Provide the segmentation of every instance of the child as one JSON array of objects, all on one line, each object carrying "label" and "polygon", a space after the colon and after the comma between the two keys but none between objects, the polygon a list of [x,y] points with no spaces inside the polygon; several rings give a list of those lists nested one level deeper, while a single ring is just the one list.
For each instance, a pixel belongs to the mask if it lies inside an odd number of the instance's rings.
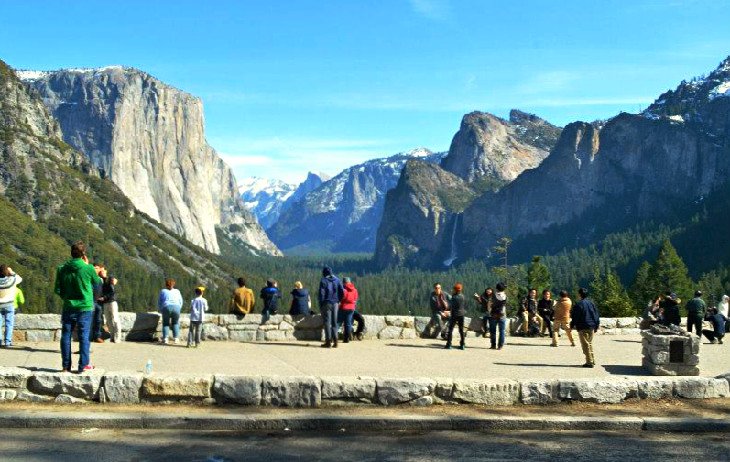
[{"label": "child", "polygon": [[203,291],[199,286],[195,291],[196,298],[191,303],[190,324],[187,347],[189,348],[193,346],[198,347],[201,340],[201,329],[204,319],[204,315],[208,308],[207,300],[203,296]]}]

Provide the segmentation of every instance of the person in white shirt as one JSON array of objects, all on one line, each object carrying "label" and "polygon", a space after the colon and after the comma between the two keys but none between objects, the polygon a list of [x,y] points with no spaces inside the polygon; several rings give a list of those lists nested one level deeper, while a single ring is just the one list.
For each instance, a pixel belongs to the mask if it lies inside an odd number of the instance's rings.
[{"label": "person in white shirt", "polygon": [[202,288],[198,287],[195,291],[196,298],[192,300],[191,304],[190,319],[190,325],[188,337],[187,347],[199,347],[201,340],[201,328],[204,321],[205,312],[208,310],[208,305],[207,301],[203,296]]}]

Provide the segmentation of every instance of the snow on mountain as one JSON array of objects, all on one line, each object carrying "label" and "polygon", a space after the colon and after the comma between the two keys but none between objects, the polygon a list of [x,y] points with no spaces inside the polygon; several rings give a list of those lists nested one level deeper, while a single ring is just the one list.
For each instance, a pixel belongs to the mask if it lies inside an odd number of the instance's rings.
[{"label": "snow on mountain", "polygon": [[298,185],[289,184],[279,180],[254,177],[246,178],[239,181],[239,192],[245,205],[256,217],[261,225],[266,229],[270,228],[278,219],[280,215],[288,206],[319,186],[330,178],[327,174],[310,172],[306,180]]}]

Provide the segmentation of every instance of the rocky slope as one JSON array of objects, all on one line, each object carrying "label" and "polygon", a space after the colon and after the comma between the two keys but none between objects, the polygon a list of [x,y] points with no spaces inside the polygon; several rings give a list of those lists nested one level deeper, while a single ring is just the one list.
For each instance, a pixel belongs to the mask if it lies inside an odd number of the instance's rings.
[{"label": "rocky slope", "polygon": [[111,178],[138,209],[198,245],[214,253],[219,252],[217,229],[250,247],[253,252],[278,255],[279,251],[270,241],[251,213],[246,210],[239,198],[235,179],[230,169],[205,140],[202,103],[200,99],[172,87],[139,70],[114,66],[97,69],[73,69],[50,72],[20,71],[19,76],[42,97],[43,101],[59,122],[64,141],[85,154],[102,176]]},{"label": "rocky slope", "polygon": [[557,140],[561,129],[536,116],[516,110],[512,110],[508,121],[488,113],[472,112],[463,117],[459,131],[454,135],[448,155],[441,162],[442,167],[476,186],[483,181],[487,190],[490,186],[503,184],[512,181],[525,170],[537,167],[547,155]]},{"label": "rocky slope", "polygon": [[327,174],[309,172],[307,177],[300,185],[288,184],[280,180],[251,177],[239,181],[239,192],[246,208],[254,214],[261,225],[266,229],[275,224],[282,212],[289,208],[293,204],[331,178]]},{"label": "rocky slope", "polygon": [[0,61],[0,213],[5,225],[0,236],[0,261],[13,267],[24,279],[23,286],[28,303],[25,309],[31,312],[58,311],[60,299],[52,293],[54,268],[68,258],[68,244],[82,238],[89,244],[89,254],[93,260],[106,262],[120,281],[120,304],[124,310],[149,310],[155,306],[155,298],[165,277],[175,277],[184,291],[203,283],[209,290],[208,294],[211,306],[218,310],[229,296],[231,268],[218,257],[183,239],[139,212],[114,183],[101,178],[87,157],[64,142],[59,126],[41,100],[24,85],[4,62]]},{"label": "rocky slope", "polygon": [[436,164],[443,158],[444,153],[433,153],[426,149],[420,148],[385,158],[371,160],[347,169],[304,196],[301,200],[291,203],[289,209],[282,213],[278,221],[269,231],[273,241],[284,250],[305,251],[360,252],[373,252],[377,229],[381,220],[386,192],[397,184],[402,168],[409,159],[419,158]]},{"label": "rocky slope", "polygon": [[565,127],[557,144],[550,154],[537,168],[525,171],[512,182],[497,191],[487,191],[466,208],[455,240],[462,258],[486,258],[498,238],[509,235],[513,240],[511,252],[513,262],[526,261],[531,254],[544,254],[593,244],[609,233],[623,230],[650,221],[673,224],[688,220],[692,214],[702,213],[704,198],[727,186],[730,173],[730,100],[727,90],[730,85],[730,62],[730,57],[706,78],[682,83],[676,90],[665,93],[644,113],[636,115],[622,113],[604,123],[575,122]]},{"label": "rocky slope", "polygon": [[438,266],[439,262],[448,267],[459,258],[454,241],[460,224],[460,213],[469,202],[475,198],[477,193],[464,180],[434,164],[416,160],[409,160],[403,170],[396,187],[387,193],[386,204],[381,224],[378,229],[377,240],[376,263],[382,267],[397,265],[418,266]]},{"label": "rocky slope", "polygon": [[[547,155],[562,130],[534,115],[512,109],[508,121],[487,113],[473,112],[464,116],[459,131],[455,134],[448,154],[438,166],[427,167],[416,163],[409,163],[408,179],[400,182],[393,194],[388,194],[376,244],[376,260],[380,266],[409,265],[436,267],[450,266],[466,257],[459,249],[463,246],[460,240],[463,223],[461,213],[481,192],[497,190],[512,181],[523,171],[537,167]],[[444,232],[444,225],[448,225],[448,232]]]}]

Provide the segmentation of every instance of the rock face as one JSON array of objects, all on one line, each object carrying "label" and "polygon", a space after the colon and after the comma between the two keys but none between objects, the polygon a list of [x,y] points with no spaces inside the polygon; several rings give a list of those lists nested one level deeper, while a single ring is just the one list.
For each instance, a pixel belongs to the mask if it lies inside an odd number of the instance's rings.
[{"label": "rock face", "polygon": [[454,137],[448,154],[442,161],[441,166],[468,182],[473,182],[483,179],[492,184],[497,184],[512,181],[524,171],[538,166],[547,155],[557,140],[561,129],[536,116],[516,110],[511,110],[509,122],[489,113],[473,112],[464,116],[459,130]]},{"label": "rock face", "polygon": [[451,254],[455,247],[453,240],[457,235],[461,212],[468,203],[476,197],[476,191],[460,178],[436,165],[416,160],[412,160],[407,163],[395,188],[388,192],[385,209],[377,237],[376,260],[380,266],[405,265],[428,266],[437,266],[446,262],[453,263],[458,256]]},{"label": "rock face", "polygon": [[420,148],[386,158],[373,160],[348,168],[333,178],[307,194],[297,202],[291,201],[287,209],[283,211],[276,224],[268,229],[273,241],[285,251],[300,246],[338,252],[371,252],[375,247],[375,237],[382,218],[386,192],[396,186],[404,166],[409,159],[418,158],[427,162],[436,163],[442,159],[444,153],[436,153]]},{"label": "rock face", "polygon": [[382,220],[377,234],[376,261],[382,267],[400,265],[439,268],[448,267],[468,256],[462,250],[463,218],[461,214],[480,193],[499,189],[513,180],[525,170],[537,167],[547,155],[562,130],[536,116],[512,109],[509,122],[488,113],[474,112],[464,116],[459,130],[454,137],[447,156],[440,162],[440,167],[411,162],[406,165],[397,186],[387,196]]},{"label": "rock face", "polygon": [[268,239],[256,220],[244,207],[238,196],[236,181],[230,169],[205,140],[202,103],[200,99],[172,87],[139,70],[113,66],[99,69],[74,69],[49,72],[19,72],[19,76],[42,96],[44,102],[58,121],[65,141],[86,155],[102,176],[111,178],[139,210],[196,244],[214,253],[220,251],[216,228],[220,228],[238,238],[255,252],[278,255],[279,251]]},{"label": "rock face", "polygon": [[282,181],[252,177],[239,181],[239,192],[245,205],[256,217],[258,222],[267,230],[277,222],[282,212],[286,210],[294,203],[300,200],[307,194],[332,178],[325,174],[309,172],[307,178],[300,185],[287,184]]},{"label": "rock face", "polygon": [[[421,233],[418,240],[407,234],[401,238],[415,249],[426,247],[425,239],[438,238],[438,242],[428,242],[429,248],[449,248],[448,241],[456,241],[458,259],[489,258],[491,249],[499,238],[507,236],[513,239],[510,254],[514,262],[526,261],[534,254],[557,253],[562,250],[590,245],[610,233],[621,231],[651,220],[656,223],[676,223],[702,211],[702,202],[723,192],[730,174],[730,158],[727,154],[730,129],[730,57],[706,78],[683,83],[675,90],[664,94],[642,114],[635,115],[623,113],[605,122],[575,122],[565,127],[549,156],[536,167],[522,172],[511,182],[499,188],[487,189],[464,209],[454,239],[446,233]],[[492,118],[468,115],[443,165],[467,180],[482,171],[489,172],[494,163],[455,161],[466,157],[468,149],[460,147],[463,140],[476,139],[479,133],[509,131]],[[403,258],[394,254],[390,233],[379,233],[377,260],[383,265],[401,261],[415,265],[434,264],[419,258]],[[386,204],[385,216],[396,217],[408,209],[401,201]],[[412,230],[429,226],[428,219],[411,225]],[[475,152],[492,142],[498,135],[473,148]],[[393,230],[394,226],[383,220],[382,228]],[[520,120],[521,114],[515,114],[514,119]]]}]

